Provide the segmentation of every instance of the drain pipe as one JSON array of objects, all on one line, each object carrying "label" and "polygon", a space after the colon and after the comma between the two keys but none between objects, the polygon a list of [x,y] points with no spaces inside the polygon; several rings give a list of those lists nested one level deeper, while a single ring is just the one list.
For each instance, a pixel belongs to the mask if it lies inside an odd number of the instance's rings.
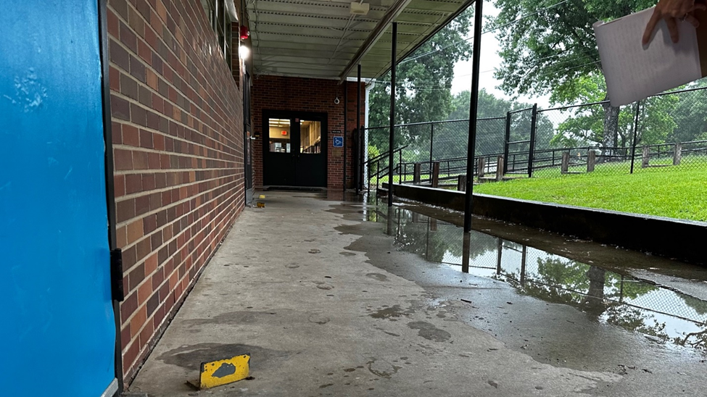
[{"label": "drain pipe", "polygon": [[475,149],[476,139],[479,84],[479,70],[483,15],[482,10],[483,0],[475,0],[475,13],[472,66],[473,69],[471,87],[471,92],[468,143],[467,172],[464,219],[464,232],[467,233],[471,231],[471,223],[473,204],[473,186]]}]

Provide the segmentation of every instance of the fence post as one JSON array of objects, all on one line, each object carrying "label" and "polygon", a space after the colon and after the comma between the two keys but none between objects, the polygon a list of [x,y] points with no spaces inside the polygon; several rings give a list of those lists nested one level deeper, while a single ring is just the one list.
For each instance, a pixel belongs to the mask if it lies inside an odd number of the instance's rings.
[{"label": "fence post", "polygon": [[531,130],[529,147],[528,162],[528,178],[532,177],[534,151],[536,130],[537,112],[537,104],[534,104],[532,109],[531,126]]},{"label": "fence post", "polygon": [[458,175],[457,188],[457,190],[462,192],[466,191],[466,182],[467,176],[465,175]]},{"label": "fence post", "polygon": [[681,161],[681,157],[682,145],[681,143],[676,143],[674,149],[673,165],[680,165]]},{"label": "fence post", "polygon": [[645,168],[649,166],[649,147],[644,145],[643,147],[642,154],[642,168]]},{"label": "fence post", "polygon": [[568,173],[569,162],[570,154],[568,151],[566,151],[562,153],[561,169],[561,173],[564,174]]},{"label": "fence post", "polygon": [[596,161],[596,153],[592,148],[588,149],[587,164],[587,172],[593,172],[595,167]]},{"label": "fence post", "polygon": [[484,177],[485,159],[484,157],[479,157],[477,160],[477,174],[479,179],[483,177]]},{"label": "fence post", "polygon": [[504,173],[507,168],[508,170],[509,147],[510,137],[511,117],[511,113],[507,112],[506,118],[504,147],[503,162],[504,160],[503,167]]},{"label": "fence post", "polygon": [[403,175],[402,177],[403,172],[402,153],[402,147],[399,152],[399,166],[398,164],[399,183],[403,184]]},{"label": "fence post", "polygon": [[430,138],[430,151],[429,158],[430,164],[432,163],[433,159],[433,152],[434,132],[434,123],[431,123]]},{"label": "fence post", "polygon": [[413,176],[413,184],[417,184],[416,185],[420,184],[421,180],[421,163],[414,163]]},{"label": "fence post", "polygon": [[498,156],[497,160],[496,169],[496,181],[499,182],[503,180],[504,172],[504,164],[505,158],[502,156]]},{"label": "fence post", "polygon": [[432,174],[431,183],[434,188],[438,187],[439,182],[440,162],[437,161],[432,163]]},{"label": "fence post", "polygon": [[631,148],[631,163],[630,174],[633,174],[634,169],[635,153],[637,133],[638,124],[640,109],[640,101],[636,102],[636,109],[634,123],[634,127],[632,143]]}]

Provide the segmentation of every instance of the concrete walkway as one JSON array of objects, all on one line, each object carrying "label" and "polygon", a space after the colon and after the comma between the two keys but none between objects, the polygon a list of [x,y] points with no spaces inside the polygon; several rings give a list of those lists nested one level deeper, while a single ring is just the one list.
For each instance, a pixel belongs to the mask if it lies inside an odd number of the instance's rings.
[{"label": "concrete walkway", "polygon": [[[310,193],[266,193],[266,208],[246,208],[131,386],[130,392],[146,392],[150,396],[320,396],[430,396],[556,396],[609,395],[625,378],[617,373],[580,371],[540,363],[522,352],[511,350],[493,336],[460,321],[457,311],[465,302],[442,300],[418,284],[374,266],[365,252],[372,249],[389,256],[391,266],[406,266],[421,259],[415,255],[394,250],[391,238],[382,233],[383,223],[367,223],[368,231],[378,234],[369,247],[361,247],[360,236],[341,232],[362,222],[346,220],[334,202],[323,200]],[[197,377],[200,362],[230,357],[245,353],[251,353],[251,379],[197,393],[184,383]],[[494,288],[495,281],[475,278],[474,289]],[[363,208],[354,206],[348,210],[355,214]]]}]

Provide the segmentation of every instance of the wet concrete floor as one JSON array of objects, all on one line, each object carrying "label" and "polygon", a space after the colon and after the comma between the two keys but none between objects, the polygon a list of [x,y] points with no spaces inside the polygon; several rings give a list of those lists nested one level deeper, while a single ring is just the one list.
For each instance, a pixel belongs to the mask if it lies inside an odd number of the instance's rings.
[{"label": "wet concrete floor", "polygon": [[[266,209],[248,209],[239,220],[130,389],[155,395],[421,395],[435,392],[450,395],[593,395],[632,396],[705,395],[706,374],[707,269],[639,253],[485,219],[474,219],[475,232],[464,236],[459,213],[402,202],[390,209],[383,203],[330,193],[266,192]],[[196,375],[200,361],[251,352],[255,379],[206,392],[189,390],[182,382]]]}]

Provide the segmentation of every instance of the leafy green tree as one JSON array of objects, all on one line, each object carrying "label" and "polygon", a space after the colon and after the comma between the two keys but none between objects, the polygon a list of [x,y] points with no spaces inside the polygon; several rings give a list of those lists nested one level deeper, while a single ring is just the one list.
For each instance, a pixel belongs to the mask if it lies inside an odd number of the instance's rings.
[{"label": "leafy green tree", "polygon": [[[477,113],[479,120],[477,126],[477,144],[476,155],[498,154],[503,153],[504,145],[506,116],[507,112],[512,111],[531,108],[533,105],[525,103],[505,100],[496,97],[482,88],[479,92],[478,109]],[[532,112],[528,111],[516,113],[511,117],[510,141],[521,141],[530,139]],[[549,147],[554,131],[553,124],[544,113],[538,113],[536,128],[536,149]],[[453,107],[448,117],[449,120],[463,119],[468,120],[470,95],[470,91],[463,91],[453,96]],[[511,152],[518,152],[527,153],[530,144],[518,144],[510,148]],[[436,157],[445,159],[444,154],[435,150]],[[492,118],[501,118],[496,120],[488,120]],[[464,123],[466,127],[468,130],[468,123]]]},{"label": "leafy green tree", "polygon": [[[666,141],[671,142],[684,142],[696,140],[703,140],[707,139],[707,91],[694,91],[676,95],[679,99],[672,113],[676,126],[671,133],[668,134]],[[707,79],[702,79],[690,84],[685,88],[700,88],[707,87]]]},{"label": "leafy green tree", "polygon": [[[399,63],[396,70],[396,124],[402,124],[440,120],[444,119],[450,111],[452,101],[451,88],[454,72],[454,66],[457,61],[470,59],[472,44],[465,39],[470,29],[473,10],[470,8],[461,14],[408,57]],[[375,85],[371,91],[369,101],[369,125],[373,127],[389,125],[390,107],[390,72],[387,72]],[[429,146],[429,133],[419,129],[396,131],[396,142],[417,143],[421,148]],[[369,134],[369,142],[384,152],[388,150],[388,129],[381,129]]]},{"label": "leafy green tree", "polygon": [[[584,78],[602,72],[592,25],[597,21],[617,18],[654,5],[655,0],[618,0],[614,1],[596,0],[496,0],[495,5],[501,12],[490,22],[490,29],[495,31],[501,48],[500,53],[502,63],[495,73],[495,77],[502,81],[501,89],[510,94],[542,95],[551,93],[554,103],[572,103],[582,97]],[[601,142],[603,147],[616,147],[619,126],[619,108],[605,104],[603,111]],[[606,93],[602,99],[609,99]]]},{"label": "leafy green tree", "polygon": [[[571,116],[559,124],[556,135],[552,138],[553,145],[561,147],[575,147],[589,145],[602,144],[604,140],[604,125],[603,121],[605,113],[602,107],[598,105],[569,109]],[[663,143],[676,127],[672,114],[678,99],[676,95],[657,96],[641,102],[641,106],[637,136],[637,143],[646,144]],[[586,76],[576,78],[576,88],[577,100],[586,103],[594,103],[604,99],[606,88],[603,76],[596,72]],[[635,105],[631,107],[624,107],[619,114],[616,132],[617,138],[615,146],[625,148],[630,147],[634,129]]]}]

